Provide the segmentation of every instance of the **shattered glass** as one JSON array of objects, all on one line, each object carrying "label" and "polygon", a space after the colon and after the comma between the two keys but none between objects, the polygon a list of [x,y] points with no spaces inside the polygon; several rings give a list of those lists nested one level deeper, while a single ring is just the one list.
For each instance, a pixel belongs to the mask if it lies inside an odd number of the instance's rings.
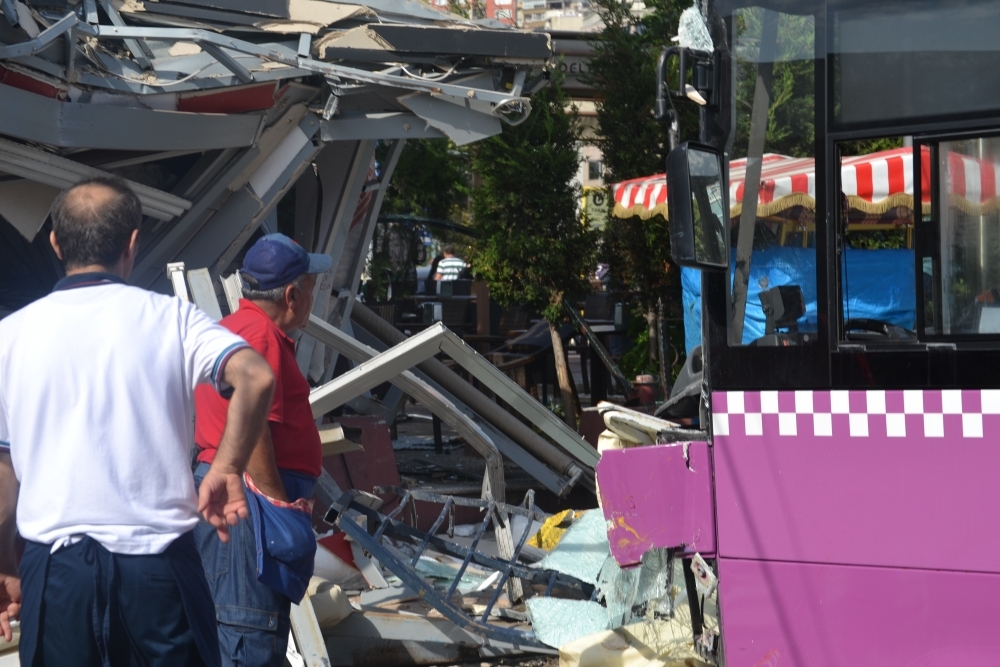
[{"label": "shattered glass", "polygon": [[597,599],[606,603],[613,628],[628,624],[635,618],[652,618],[657,615],[671,616],[677,592],[671,593],[671,570],[672,562],[666,549],[652,549],[643,555],[641,566],[622,570],[613,557],[607,559],[598,578],[597,587]]},{"label": "shattered glass", "polygon": [[678,25],[678,42],[680,46],[708,52],[712,52],[715,48],[706,23],[697,3],[682,12]]},{"label": "shattered glass", "polygon": [[605,562],[611,556],[607,533],[607,523],[601,510],[590,510],[585,513],[571,525],[557,545],[540,563],[540,568],[555,570],[570,575],[590,584],[596,584]]},{"label": "shattered glass", "polygon": [[539,641],[556,648],[580,638],[611,629],[607,609],[597,602],[540,597],[533,597],[526,601],[534,632]]}]

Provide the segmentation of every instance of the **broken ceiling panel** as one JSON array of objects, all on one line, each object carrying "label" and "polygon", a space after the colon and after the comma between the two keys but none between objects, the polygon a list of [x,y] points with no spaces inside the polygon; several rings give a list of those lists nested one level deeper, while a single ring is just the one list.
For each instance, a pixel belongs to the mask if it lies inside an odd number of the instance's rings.
[{"label": "broken ceiling panel", "polygon": [[306,33],[316,34],[322,29],[349,19],[374,19],[376,14],[365,6],[315,0],[289,0],[273,3],[282,7],[282,15],[249,13],[238,9],[234,11],[221,5],[235,3],[214,2],[194,4],[171,2],[141,2],[137,0],[113,0],[117,9],[124,14],[131,15],[138,20],[143,20],[143,13],[152,15],[145,20],[155,19],[155,15],[167,16],[218,24],[222,24],[241,29],[258,29],[263,31],[290,34]]},{"label": "broken ceiling panel", "polygon": [[443,133],[460,146],[502,133],[501,121],[497,117],[439,99],[427,93],[416,93],[399,98],[400,101],[431,126]]},{"label": "broken ceiling panel", "polygon": [[509,30],[492,30],[479,28],[419,26],[396,24],[374,24],[367,27],[389,45],[391,50],[403,52],[413,52],[426,51],[431,44],[435,52],[441,55],[534,58],[544,58],[551,53],[549,34]]},{"label": "broken ceiling panel", "polygon": [[156,4],[169,5],[192,5],[196,7],[205,7],[236,12],[290,19],[290,0],[201,0],[197,2],[176,2],[172,0],[162,0]]},{"label": "broken ceiling panel", "polygon": [[[0,139],[0,171],[44,184],[59,189],[68,187],[86,178],[102,176],[110,176],[107,172],[31,147]],[[180,197],[138,183],[128,182],[142,203],[144,214],[163,220],[169,220],[181,214],[192,206],[190,202]],[[45,194],[39,191],[33,191],[37,194]]]},{"label": "broken ceiling panel", "polygon": [[32,241],[45,221],[52,203],[61,190],[59,188],[29,180],[0,181],[0,215],[13,225],[28,242]]},{"label": "broken ceiling panel", "polygon": [[402,19],[407,23],[422,23],[427,22],[453,24],[464,23],[468,25],[468,21],[459,16],[432,7],[416,0],[341,0],[346,4],[364,6],[376,12],[379,16],[384,18],[388,15],[396,19]]}]

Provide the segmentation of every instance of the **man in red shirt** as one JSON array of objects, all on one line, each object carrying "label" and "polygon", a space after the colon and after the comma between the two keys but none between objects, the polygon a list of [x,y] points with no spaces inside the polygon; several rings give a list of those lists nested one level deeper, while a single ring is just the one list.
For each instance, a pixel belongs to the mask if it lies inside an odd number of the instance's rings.
[{"label": "man in red shirt", "polygon": [[[315,546],[309,515],[313,485],[321,470],[322,448],[309,402],[310,387],[297,366],[294,341],[289,335],[306,324],[312,309],[316,275],[330,270],[333,261],[328,255],[310,254],[283,234],[270,234],[259,239],[246,255],[240,275],[244,289],[239,309],[220,323],[247,341],[271,366],[276,382],[267,425],[247,464],[245,480],[252,521],[242,523],[226,545],[195,533],[216,607],[224,666],[282,665],[290,627],[289,604],[301,600],[312,569]],[[211,391],[197,391],[195,439],[199,451],[195,482],[213,461],[226,423],[228,400]]]}]

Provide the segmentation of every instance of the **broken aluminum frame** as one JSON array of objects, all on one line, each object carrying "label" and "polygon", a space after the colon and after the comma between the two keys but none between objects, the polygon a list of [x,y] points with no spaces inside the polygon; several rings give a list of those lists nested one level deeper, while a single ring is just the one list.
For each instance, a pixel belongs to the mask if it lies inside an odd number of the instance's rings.
[{"label": "broken aluminum frame", "polygon": [[[506,491],[503,459],[496,445],[477,424],[438,391],[408,371],[393,375],[392,382],[416,399],[451,427],[486,460],[486,468],[483,483],[482,496],[504,500]],[[360,362],[376,357],[377,353],[348,335],[312,314],[305,329],[307,333],[356,362]],[[515,547],[511,533],[509,520],[501,513],[502,520],[498,525],[497,535],[498,549],[506,556],[513,554]],[[316,401],[323,397],[314,390],[309,398],[317,418],[329,410],[316,406]],[[518,582],[511,582],[511,594],[518,597],[520,593]],[[360,395],[364,390],[354,395]]]},{"label": "broken aluminum frame", "polygon": [[[406,370],[392,377],[392,382],[400,385],[402,389],[424,405],[455,430],[486,459],[487,465],[483,491],[497,498],[504,498],[504,484],[503,461],[495,445],[477,424],[456,409],[453,404]],[[330,347],[336,349],[355,362],[363,362],[377,356],[376,352],[312,314],[304,331]],[[317,394],[320,388],[313,391],[310,397],[315,416],[320,416],[330,410],[316,403],[324,394]],[[354,395],[362,394],[363,390]]]},{"label": "broken aluminum frame", "polygon": [[[513,125],[523,122],[530,114],[531,104],[527,98],[503,92],[406,76],[379,73],[324,62],[300,56],[297,50],[274,44],[264,46],[201,29],[92,25],[77,19],[75,13],[69,13],[32,39],[16,44],[0,46],[0,60],[34,55],[68,32],[73,39],[80,37],[110,40],[155,40],[196,43],[245,83],[254,81],[254,75],[223,50],[224,49],[254,56],[320,74],[335,83],[343,79],[364,83],[423,92],[444,98],[452,98],[456,103],[477,106],[483,102],[490,113]],[[512,119],[507,113],[516,113]]]},{"label": "broken aluminum frame", "polygon": [[[0,138],[0,171],[61,189],[67,188],[84,179],[96,177],[112,177],[109,173],[35,148],[6,140]],[[170,220],[191,208],[191,202],[185,199],[160,190],[127,180],[128,184],[138,197],[144,214],[160,220]]]},{"label": "broken aluminum frame", "polygon": [[607,350],[584,318],[580,316],[579,312],[564,299],[563,304],[564,309],[570,317],[576,327],[587,339],[589,344],[611,375],[620,386],[627,397],[634,393],[632,385],[624,375]]},{"label": "broken aluminum frame", "polygon": [[[413,375],[456,405],[457,408],[478,424],[496,445],[503,455],[521,468],[542,486],[561,498],[566,496],[579,480],[579,476],[570,477],[556,471],[538,459],[530,452],[468,406],[456,396],[439,385],[418,368],[412,370]],[[388,350],[389,346],[356,323],[351,321],[350,335],[368,347],[376,354]],[[350,405],[356,408],[353,401]]]},{"label": "broken aluminum frame", "polygon": [[[529,520],[511,559],[493,557],[476,550],[480,539],[499,512],[507,515],[518,514],[532,520],[544,520],[545,515],[534,506],[533,492],[529,491],[524,506],[514,506],[496,502],[492,498],[481,500],[446,496],[395,487],[378,487],[377,493],[395,493],[401,497],[400,504],[387,516],[353,501],[357,492],[346,492],[327,513],[326,520],[336,525],[411,589],[420,592],[422,598],[459,627],[490,639],[511,644],[520,649],[542,649],[547,653],[551,649],[538,641],[531,630],[508,628],[488,623],[489,616],[498,599],[503,582],[513,577],[546,586],[545,596],[550,595],[556,586],[577,590],[588,600],[594,593],[593,586],[559,572],[526,567],[517,562],[517,557],[526,540],[530,525]],[[503,573],[491,600],[481,619],[472,617],[451,599],[463,574],[471,563]],[[469,549],[435,534],[456,505],[476,507],[486,512]],[[462,564],[447,592],[442,593],[416,571],[415,565],[428,547],[462,560]],[[415,513],[414,500],[442,505],[442,509],[429,531],[422,531],[396,519],[408,506]],[[417,552],[411,557],[404,555],[386,541],[388,537],[408,540],[417,545]],[[353,519],[359,514],[366,518],[365,528]]]},{"label": "broken aluminum frame", "polygon": [[[456,408],[454,404],[431,384],[421,378],[412,371],[406,371],[389,380],[429,409],[475,447],[475,441],[469,441],[466,432],[470,430],[476,438],[480,434],[490,443],[497,446],[468,415]],[[378,355],[377,351],[313,315],[303,331],[355,362],[366,361]],[[504,454],[516,462],[527,457],[529,465],[519,464],[528,471],[545,487],[560,497],[575,484],[577,478],[567,479],[555,473],[518,447],[513,450],[502,450]],[[529,395],[528,400],[535,401]]]},{"label": "broken aluminum frame", "polygon": [[290,607],[290,614],[291,628],[295,641],[296,647],[303,659],[305,667],[328,667],[330,663],[329,655],[315,611],[312,605],[311,597],[308,593],[299,603],[292,603]]},{"label": "broken aluminum frame", "polygon": [[[338,407],[357,395],[442,352],[457,362],[463,369],[492,390],[495,394],[528,419],[565,451],[590,469],[595,467],[599,459],[598,453],[562,421],[522,389],[514,382],[440,322],[420,333],[314,390],[311,399],[315,408],[321,408],[325,412]],[[307,333],[312,333],[307,326]]]}]

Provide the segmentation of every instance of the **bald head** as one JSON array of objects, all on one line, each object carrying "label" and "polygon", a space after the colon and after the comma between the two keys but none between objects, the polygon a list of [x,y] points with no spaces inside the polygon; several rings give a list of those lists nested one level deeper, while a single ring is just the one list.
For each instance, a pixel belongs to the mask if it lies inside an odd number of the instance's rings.
[{"label": "bald head", "polygon": [[136,196],[124,181],[114,178],[101,177],[83,181],[60,194],[54,202],[51,211],[53,231],[67,269],[92,265],[111,266],[117,263],[128,248],[133,233],[138,227],[141,220],[141,204]]}]

